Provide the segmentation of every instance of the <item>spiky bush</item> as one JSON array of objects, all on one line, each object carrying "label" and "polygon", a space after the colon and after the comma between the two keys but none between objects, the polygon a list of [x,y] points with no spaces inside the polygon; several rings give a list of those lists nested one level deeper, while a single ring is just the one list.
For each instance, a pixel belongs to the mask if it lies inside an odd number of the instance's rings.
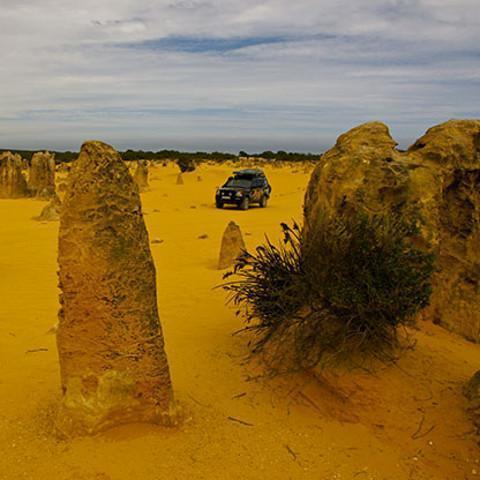
[{"label": "spiky bush", "polygon": [[305,238],[299,226],[282,224],[284,241],[278,246],[268,240],[252,254],[244,253],[238,260],[233,270],[225,277],[237,276],[223,285],[233,303],[241,308],[245,306],[247,329],[256,333],[252,351],[256,354],[271,345],[268,351],[289,370],[344,362],[361,363],[372,357],[387,360],[394,359],[399,347],[399,328],[411,324],[417,312],[427,305],[431,291],[430,278],[434,268],[434,256],[415,247],[411,240],[418,233],[414,223],[397,216],[386,217],[351,214],[333,217],[321,214],[314,230]]},{"label": "spiky bush", "polygon": [[182,173],[191,172],[195,171],[196,167],[196,163],[193,159],[186,157],[179,157],[176,162],[179,168]]}]

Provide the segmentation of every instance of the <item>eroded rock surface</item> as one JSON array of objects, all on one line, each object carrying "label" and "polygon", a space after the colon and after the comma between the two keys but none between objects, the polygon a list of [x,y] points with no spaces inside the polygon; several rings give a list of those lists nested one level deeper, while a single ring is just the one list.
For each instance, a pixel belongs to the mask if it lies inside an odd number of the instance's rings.
[{"label": "eroded rock surface", "polygon": [[29,196],[26,180],[22,172],[22,165],[23,163],[21,157],[17,154],[13,154],[10,152],[0,153],[0,198],[20,198]]},{"label": "eroded rock surface", "polygon": [[55,194],[55,161],[54,156],[48,152],[37,152],[32,156],[29,174],[28,186],[32,195],[39,198],[52,198]]},{"label": "eroded rock surface", "polygon": [[339,137],[335,146],[324,154],[312,174],[305,198],[305,233],[307,237],[315,228],[320,211],[334,212],[362,210],[371,213],[402,212],[419,220],[420,236],[414,240],[421,246],[431,249],[436,253],[438,272],[434,275],[431,305],[423,314],[436,322],[475,341],[480,341],[480,223],[480,120],[454,120],[431,128],[405,152],[398,151],[386,125],[378,122],[368,123],[355,128]]},{"label": "eroded rock surface", "polygon": [[233,266],[238,257],[245,249],[245,245],[240,228],[235,222],[231,221],[224,232],[221,245],[218,268],[221,269],[225,269]]},{"label": "eroded rock surface", "polygon": [[121,157],[111,146],[92,140],[83,145],[78,159],[73,165],[62,207],[60,222],[58,263],[61,294],[57,341],[60,363],[63,400],[57,423],[58,429],[66,435],[91,434],[113,426],[130,422],[149,422],[169,424],[173,421],[173,396],[169,370],[157,306],[155,266],[150,252],[148,234],[144,222],[138,189]]}]

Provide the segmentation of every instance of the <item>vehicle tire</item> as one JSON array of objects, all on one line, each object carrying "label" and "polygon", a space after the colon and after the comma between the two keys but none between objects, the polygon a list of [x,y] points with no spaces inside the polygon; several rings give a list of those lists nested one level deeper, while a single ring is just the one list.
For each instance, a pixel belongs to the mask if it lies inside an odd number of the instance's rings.
[{"label": "vehicle tire", "polygon": [[262,195],[261,199],[260,200],[259,205],[261,208],[265,208],[267,205],[268,201],[268,197],[266,195]]},{"label": "vehicle tire", "polygon": [[239,205],[239,209],[244,210],[248,210],[249,206],[249,199],[248,197],[244,197]]},{"label": "vehicle tire", "polygon": [[223,202],[217,200],[216,203],[216,208],[221,209],[223,208]]}]

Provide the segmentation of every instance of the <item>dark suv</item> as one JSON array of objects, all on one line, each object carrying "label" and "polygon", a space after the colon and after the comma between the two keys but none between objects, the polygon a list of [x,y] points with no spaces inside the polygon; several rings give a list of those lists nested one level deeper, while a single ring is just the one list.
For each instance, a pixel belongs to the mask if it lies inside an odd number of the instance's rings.
[{"label": "dark suv", "polygon": [[233,172],[233,176],[229,177],[225,184],[217,190],[215,199],[217,208],[222,208],[226,204],[232,204],[243,210],[247,210],[251,204],[257,203],[261,208],[266,206],[272,190],[265,175],[262,170],[256,169],[247,169]]}]

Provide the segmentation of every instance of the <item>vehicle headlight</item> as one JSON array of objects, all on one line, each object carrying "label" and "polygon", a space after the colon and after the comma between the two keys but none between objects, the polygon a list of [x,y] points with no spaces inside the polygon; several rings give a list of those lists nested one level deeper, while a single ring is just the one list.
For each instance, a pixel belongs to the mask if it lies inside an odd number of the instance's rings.
[{"label": "vehicle headlight", "polygon": [[242,197],[243,195],[243,193],[241,192],[236,192],[236,197]]}]

